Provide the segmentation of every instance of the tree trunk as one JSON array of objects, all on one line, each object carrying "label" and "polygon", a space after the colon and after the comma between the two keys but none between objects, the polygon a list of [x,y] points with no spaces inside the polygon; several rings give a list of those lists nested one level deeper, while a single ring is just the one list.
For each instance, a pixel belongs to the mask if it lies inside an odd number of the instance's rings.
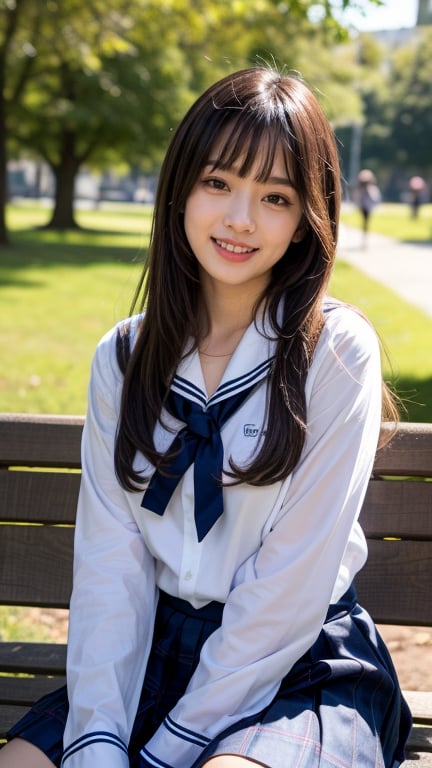
[{"label": "tree trunk", "polygon": [[7,106],[5,94],[5,53],[2,49],[0,56],[0,247],[9,245],[9,241],[6,220],[6,205],[8,201],[7,166],[7,149],[6,145],[7,139]]},{"label": "tree trunk", "polygon": [[56,182],[55,199],[53,211],[51,219],[46,226],[47,229],[65,230],[68,229],[78,229],[79,226],[75,218],[74,205],[74,193],[75,181],[80,165],[80,161],[77,157],[75,152],[76,138],[75,132],[65,131],[62,140],[62,148],[60,162],[56,165],[52,167]]},{"label": "tree trunk", "polygon": [[[26,0],[15,0],[15,2],[2,4],[2,31],[0,49],[0,246],[8,246],[9,242],[6,218],[6,207],[8,199],[7,157],[8,107],[18,104],[33,65],[33,58],[29,56],[24,57],[24,62],[13,90],[9,95],[9,102],[6,97],[6,83],[8,66],[12,63],[9,60],[12,44],[16,34],[20,19],[26,10]],[[41,15],[37,13],[36,21],[31,30],[26,31],[30,40],[36,41]],[[19,64],[17,59],[11,64],[16,68]]]},{"label": "tree trunk", "polygon": [[0,94],[0,175],[0,247],[9,245],[9,241],[6,220],[6,205],[8,200],[7,177],[6,133],[6,121],[5,106],[3,94]]}]

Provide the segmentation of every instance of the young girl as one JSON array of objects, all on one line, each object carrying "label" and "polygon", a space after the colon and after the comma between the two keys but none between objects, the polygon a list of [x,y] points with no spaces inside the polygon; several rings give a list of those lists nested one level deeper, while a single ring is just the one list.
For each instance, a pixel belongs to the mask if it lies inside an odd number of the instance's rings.
[{"label": "young girl", "polygon": [[276,768],[373,768],[400,765],[411,721],[389,655],[369,615],[357,604],[353,579],[366,560],[366,542],[357,520],[371,473],[382,417],[391,401],[381,379],[379,346],[373,329],[358,312],[327,297],[326,291],[335,256],[340,195],[338,158],[333,133],[315,98],[301,81],[262,67],[231,74],[210,88],[192,107],[174,135],[161,172],[149,258],[133,305],[144,311],[119,324],[102,339],[94,357],[82,451],[83,476],[78,510],[67,672],[69,709],[65,689],[43,699],[11,732],[11,741],[0,753],[0,768],[61,766],[65,768],[245,768],[255,764]]}]

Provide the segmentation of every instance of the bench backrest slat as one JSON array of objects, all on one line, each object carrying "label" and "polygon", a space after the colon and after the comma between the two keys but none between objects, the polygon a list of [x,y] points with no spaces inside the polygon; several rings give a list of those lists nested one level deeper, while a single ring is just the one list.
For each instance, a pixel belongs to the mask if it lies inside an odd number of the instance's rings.
[{"label": "bench backrest slat", "polygon": [[370,481],[361,515],[361,524],[368,539],[389,537],[428,540],[432,540],[432,482],[427,482],[423,480],[411,481],[396,479],[385,481],[379,479]]},{"label": "bench backrest slat", "polygon": [[[432,425],[419,423],[402,423],[389,443],[377,452],[374,468],[375,475],[413,476],[421,477],[432,477],[432,444],[431,433]],[[393,429],[385,424],[384,431],[391,434]]]},{"label": "bench backrest slat", "polygon": [[14,677],[0,677],[0,705],[10,704],[28,707],[36,700],[49,693],[57,689],[64,683],[65,677],[64,672],[62,676],[48,677],[43,676],[30,678]]},{"label": "bench backrest slat", "polygon": [[24,643],[14,642],[2,642],[0,645],[0,669],[5,672],[10,673],[18,672],[43,674],[64,675],[66,667],[66,645],[59,643],[40,643],[28,642]]},{"label": "bench backrest slat", "polygon": [[42,525],[25,525],[3,524],[0,530],[0,603],[4,605],[23,605],[47,607],[68,607],[71,590],[73,541],[74,527]]},{"label": "bench backrest slat", "polygon": [[0,466],[28,466],[80,468],[80,443],[84,417],[68,416],[1,414],[0,429]]},{"label": "bench backrest slat", "polygon": [[430,541],[390,540],[368,540],[369,551],[367,566],[356,576],[356,585],[359,602],[367,608],[377,623],[422,626],[432,625],[432,547]]},{"label": "bench backrest slat", "polygon": [[1,520],[5,522],[74,524],[81,473],[75,472],[69,472],[19,471],[0,471],[0,478]]}]

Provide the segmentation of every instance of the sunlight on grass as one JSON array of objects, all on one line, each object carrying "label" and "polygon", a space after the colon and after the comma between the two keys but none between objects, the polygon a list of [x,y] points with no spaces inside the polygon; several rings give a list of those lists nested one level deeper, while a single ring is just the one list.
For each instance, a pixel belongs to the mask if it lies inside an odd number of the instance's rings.
[{"label": "sunlight on grass", "polygon": [[[432,242],[432,204],[422,205],[417,219],[412,219],[409,205],[383,203],[372,213],[370,221],[370,230],[374,232],[408,242]],[[361,215],[353,205],[344,205],[341,219],[344,224],[358,228],[362,227]]]},{"label": "sunlight on grass", "polygon": [[[357,306],[371,319],[381,338],[390,356],[394,373],[398,375],[398,369],[409,370],[415,376],[421,378],[432,374],[432,361],[425,351],[429,347],[432,336],[432,318],[427,317],[422,311],[403,301],[393,292],[360,272],[345,262],[338,261],[331,283],[331,290],[333,295]],[[391,373],[387,364],[387,373]]]},{"label": "sunlight on grass", "polygon": [[92,354],[98,340],[120,317],[127,316],[133,293],[142,265],[122,263],[78,264],[52,266],[48,269],[42,266],[26,267],[24,275],[2,290],[0,338],[3,350],[8,349],[0,364],[0,390],[1,410],[30,412],[83,413],[85,408],[87,384]]},{"label": "sunlight on grass", "polygon": [[92,355],[99,339],[120,318],[128,315],[132,298],[145,257],[151,223],[151,210],[148,206],[77,212],[80,224],[94,229],[62,233],[35,229],[47,221],[47,210],[34,204],[11,206],[8,212],[12,230],[13,247],[0,252],[1,288],[0,316],[1,320],[0,339],[4,352],[0,364],[0,410],[7,411],[67,413],[81,413],[85,412],[87,385]]},{"label": "sunlight on grass", "polygon": [[[148,205],[128,204],[113,204],[103,202],[98,207],[86,208],[76,208],[76,219],[80,226],[98,230],[108,228],[120,231],[126,234],[132,231],[148,233],[152,210],[152,206]],[[7,210],[8,225],[11,230],[26,229],[44,226],[48,222],[50,215],[50,206],[31,200],[24,200],[17,204],[10,205]],[[70,232],[66,235],[75,233]]]},{"label": "sunlight on grass", "polygon": [[330,288],[333,295],[359,307],[373,323],[380,337],[384,349],[383,368],[386,380],[391,381],[402,398],[408,413],[403,416],[404,420],[432,422],[432,358],[429,353],[432,334],[432,319],[420,310],[399,298],[395,293],[360,272],[344,261],[337,261]]},{"label": "sunlight on grass", "polygon": [[[114,206],[108,203],[104,203],[98,208],[77,210],[76,215],[77,223],[84,229],[70,230],[63,232],[40,229],[36,232],[38,244],[53,243],[57,245],[123,247],[140,249],[146,247],[150,233],[151,223],[152,207],[148,205],[131,205]],[[33,202],[25,201],[17,205],[9,206],[7,219],[9,227],[12,233],[12,240],[15,241],[14,233],[20,232],[20,241],[35,242],[35,228],[43,227],[49,220],[49,207]]]}]

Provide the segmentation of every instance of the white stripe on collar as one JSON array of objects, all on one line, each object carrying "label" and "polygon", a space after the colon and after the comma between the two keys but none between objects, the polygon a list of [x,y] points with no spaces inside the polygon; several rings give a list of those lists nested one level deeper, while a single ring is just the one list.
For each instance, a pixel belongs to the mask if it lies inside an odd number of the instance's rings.
[{"label": "white stripe on collar", "polygon": [[204,391],[194,384],[181,376],[176,375],[171,386],[171,390],[184,397],[204,407],[208,407],[228,398],[250,387],[254,384],[257,384],[269,374],[274,357],[266,360],[247,373],[226,382],[222,383],[208,400]]}]

